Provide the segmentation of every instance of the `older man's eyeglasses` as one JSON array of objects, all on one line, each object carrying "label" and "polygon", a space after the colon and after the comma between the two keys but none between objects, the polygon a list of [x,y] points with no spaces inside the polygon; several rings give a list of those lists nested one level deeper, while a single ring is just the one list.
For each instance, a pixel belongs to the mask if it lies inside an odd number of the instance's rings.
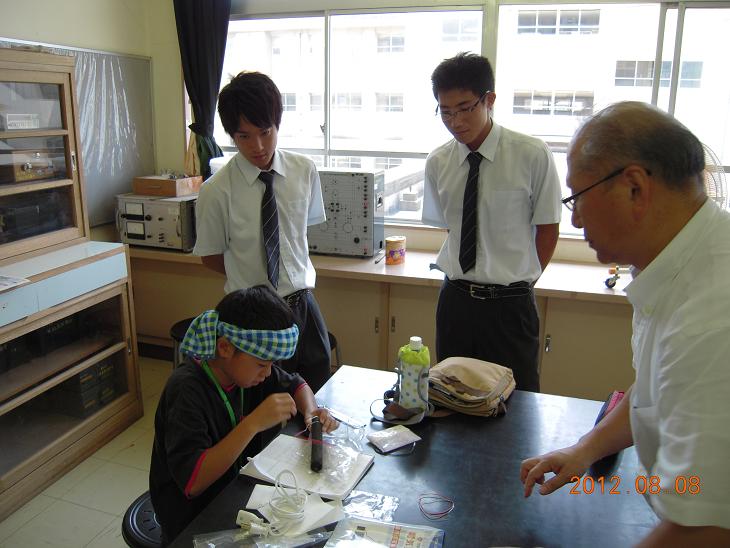
[{"label": "older man's eyeglasses", "polygon": [[575,210],[576,204],[578,197],[599,185],[621,174],[626,170],[628,166],[625,166],[616,170],[580,191],[566,198],[562,199],[562,204],[566,206],[568,210],[573,211]]},{"label": "older man's eyeglasses", "polygon": [[453,121],[457,116],[461,115],[465,115],[474,111],[482,100],[485,98],[490,91],[488,91],[483,94],[470,106],[459,109],[453,111],[445,110],[441,110],[439,106],[436,107],[435,114],[440,114],[442,121]]}]

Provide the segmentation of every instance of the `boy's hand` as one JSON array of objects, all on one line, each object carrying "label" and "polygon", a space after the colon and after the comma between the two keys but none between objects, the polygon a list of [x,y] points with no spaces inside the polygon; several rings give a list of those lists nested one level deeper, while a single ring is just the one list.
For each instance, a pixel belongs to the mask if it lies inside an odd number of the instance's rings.
[{"label": "boy's hand", "polygon": [[322,430],[324,433],[328,433],[336,429],[339,425],[338,421],[337,421],[331,416],[326,408],[316,408],[311,415],[305,418],[305,423],[308,429],[310,428],[311,424],[311,419],[313,415],[319,417],[320,422],[322,426]]},{"label": "boy's hand", "polygon": [[276,393],[269,396],[258,406],[253,411],[247,418],[258,432],[263,431],[288,420],[297,415],[296,405],[292,397],[287,393]]}]

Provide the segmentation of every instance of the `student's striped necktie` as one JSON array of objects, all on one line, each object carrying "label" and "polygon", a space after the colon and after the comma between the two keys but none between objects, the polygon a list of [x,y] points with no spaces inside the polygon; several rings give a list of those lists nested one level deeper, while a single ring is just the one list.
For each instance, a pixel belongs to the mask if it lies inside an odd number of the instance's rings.
[{"label": "student's striped necktie", "polygon": [[475,267],[476,260],[477,230],[477,214],[478,192],[479,168],[482,157],[478,152],[470,152],[467,158],[469,163],[469,171],[464,192],[459,261],[463,274]]},{"label": "student's striped necktie", "polygon": [[267,263],[267,274],[270,282],[274,288],[278,288],[280,247],[278,217],[277,205],[273,187],[274,173],[269,171],[261,171],[258,178],[264,183],[265,187],[261,208],[262,232]]}]

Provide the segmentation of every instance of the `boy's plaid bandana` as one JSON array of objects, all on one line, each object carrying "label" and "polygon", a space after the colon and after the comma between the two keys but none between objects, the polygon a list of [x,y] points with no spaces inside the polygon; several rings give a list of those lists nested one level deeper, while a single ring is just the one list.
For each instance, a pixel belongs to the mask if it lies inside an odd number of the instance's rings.
[{"label": "boy's plaid bandana", "polygon": [[265,361],[270,361],[288,359],[294,355],[297,343],[299,330],[296,324],[286,329],[277,331],[269,330],[252,330],[240,328],[234,325],[219,321],[217,310],[207,310],[194,319],[190,325],[180,346],[181,353],[203,359],[214,358],[216,351],[216,341],[219,336],[223,336],[233,344],[239,350]]}]

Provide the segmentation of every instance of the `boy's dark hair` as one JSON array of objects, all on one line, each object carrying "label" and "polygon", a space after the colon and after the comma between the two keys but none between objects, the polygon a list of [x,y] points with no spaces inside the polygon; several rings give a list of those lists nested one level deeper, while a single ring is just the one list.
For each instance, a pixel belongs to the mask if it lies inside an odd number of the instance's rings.
[{"label": "boy's dark hair", "polygon": [[442,61],[433,72],[431,78],[434,97],[438,100],[438,92],[460,89],[472,91],[476,96],[480,97],[489,91],[494,91],[495,80],[493,70],[488,59],[482,56],[471,53],[462,52],[451,58]]},{"label": "boy's dark hair", "polygon": [[232,137],[238,129],[241,116],[249,122],[259,128],[267,128],[275,126],[278,130],[281,121],[283,110],[281,95],[277,86],[267,75],[257,72],[242,71],[237,75],[220,91],[218,99],[218,111],[225,131]]},{"label": "boy's dark hair", "polygon": [[295,318],[290,308],[282,298],[266,286],[260,285],[249,288],[233,291],[224,297],[216,307],[219,316],[219,320],[246,329],[275,330],[287,329],[295,323]]}]

